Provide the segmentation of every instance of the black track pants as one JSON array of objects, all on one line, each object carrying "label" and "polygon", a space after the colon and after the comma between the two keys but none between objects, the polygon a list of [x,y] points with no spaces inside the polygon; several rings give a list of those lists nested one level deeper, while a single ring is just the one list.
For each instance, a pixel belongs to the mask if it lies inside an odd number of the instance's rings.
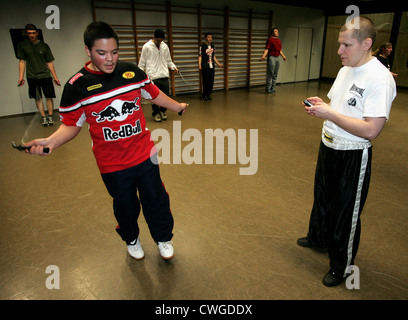
[{"label": "black track pants", "polygon": [[[119,225],[116,230],[122,238],[128,244],[137,238],[139,234],[138,219],[141,207],[140,202],[143,209],[143,213],[149,228],[152,238],[157,242],[170,241],[173,235],[172,232],[174,222],[170,207],[169,197],[162,182],[159,171],[159,167],[149,159],[134,167],[111,173],[101,175],[109,193],[113,199],[113,204],[114,214]],[[139,193],[140,201],[139,200],[137,193]]]},{"label": "black track pants", "polygon": [[335,150],[328,147],[321,142],[315,176],[314,202],[309,224],[308,238],[315,246],[328,249],[331,267],[340,275],[344,275],[348,266],[353,264],[358,249],[361,229],[360,216],[368,193],[371,170],[372,147],[360,150]]}]

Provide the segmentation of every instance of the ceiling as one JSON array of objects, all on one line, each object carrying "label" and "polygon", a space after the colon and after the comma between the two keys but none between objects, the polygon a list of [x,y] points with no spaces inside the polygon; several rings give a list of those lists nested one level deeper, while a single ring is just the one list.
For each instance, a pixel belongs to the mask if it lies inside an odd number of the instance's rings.
[{"label": "ceiling", "polygon": [[350,5],[356,5],[359,9],[361,14],[384,12],[404,11],[408,10],[408,1],[404,0],[338,0],[332,1],[294,0],[249,0],[255,2],[273,3],[292,6],[307,7],[305,8],[324,9],[327,15],[346,15],[346,8]]}]

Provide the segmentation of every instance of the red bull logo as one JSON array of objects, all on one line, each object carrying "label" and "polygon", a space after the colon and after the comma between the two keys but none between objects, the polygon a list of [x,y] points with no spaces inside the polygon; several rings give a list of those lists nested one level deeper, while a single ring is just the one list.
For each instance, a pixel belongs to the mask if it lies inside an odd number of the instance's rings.
[{"label": "red bull logo", "polygon": [[116,131],[108,127],[104,127],[103,129],[103,133],[105,141],[116,141],[120,139],[125,139],[135,135],[137,135],[142,132],[141,123],[140,125],[140,120],[137,120],[134,126],[130,124],[122,125],[118,131]]},{"label": "red bull logo", "polygon": [[99,123],[106,121],[124,121],[127,117],[129,115],[133,114],[134,111],[138,111],[140,107],[138,105],[139,97],[135,97],[137,98],[133,101],[124,101],[119,99],[115,100],[107,107],[100,112],[99,113],[93,112],[92,113],[93,116],[97,117],[96,121]]}]

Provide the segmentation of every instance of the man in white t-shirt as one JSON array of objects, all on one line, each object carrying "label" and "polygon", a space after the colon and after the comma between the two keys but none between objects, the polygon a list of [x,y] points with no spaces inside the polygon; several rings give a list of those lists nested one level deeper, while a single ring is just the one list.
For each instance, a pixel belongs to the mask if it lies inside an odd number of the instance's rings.
[{"label": "man in white t-shirt", "polygon": [[303,108],[309,115],[324,119],[321,142],[315,176],[314,199],[307,237],[298,239],[299,246],[329,251],[330,269],[323,278],[323,284],[330,287],[339,284],[350,274],[358,248],[361,228],[360,217],[368,192],[371,170],[372,147],[370,142],[379,135],[389,117],[392,102],[396,95],[396,87],[395,82],[389,71],[376,59],[372,56],[371,50],[376,36],[376,29],[372,21],[363,17],[359,17],[359,28],[348,28],[346,23],[340,30],[338,41],[340,46],[338,52],[343,64],[329,93],[330,105],[318,97],[307,98],[313,106]]}]

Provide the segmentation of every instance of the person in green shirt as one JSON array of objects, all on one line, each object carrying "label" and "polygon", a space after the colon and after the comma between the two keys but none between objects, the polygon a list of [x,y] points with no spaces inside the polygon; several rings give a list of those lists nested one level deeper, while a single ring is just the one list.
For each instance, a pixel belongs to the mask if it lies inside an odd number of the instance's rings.
[{"label": "person in green shirt", "polygon": [[[53,117],[53,98],[55,98],[55,92],[52,80],[58,85],[60,85],[53,63],[54,58],[50,48],[46,43],[38,39],[39,32],[36,26],[32,24],[27,24],[25,27],[27,38],[18,44],[17,56],[19,60],[19,80],[18,85],[20,86],[24,84],[24,74],[26,71],[26,75],[29,89],[29,97],[35,99],[37,107],[42,117],[42,124],[45,126],[54,124]],[[42,98],[42,93],[45,94],[48,116],[46,116]]]}]

